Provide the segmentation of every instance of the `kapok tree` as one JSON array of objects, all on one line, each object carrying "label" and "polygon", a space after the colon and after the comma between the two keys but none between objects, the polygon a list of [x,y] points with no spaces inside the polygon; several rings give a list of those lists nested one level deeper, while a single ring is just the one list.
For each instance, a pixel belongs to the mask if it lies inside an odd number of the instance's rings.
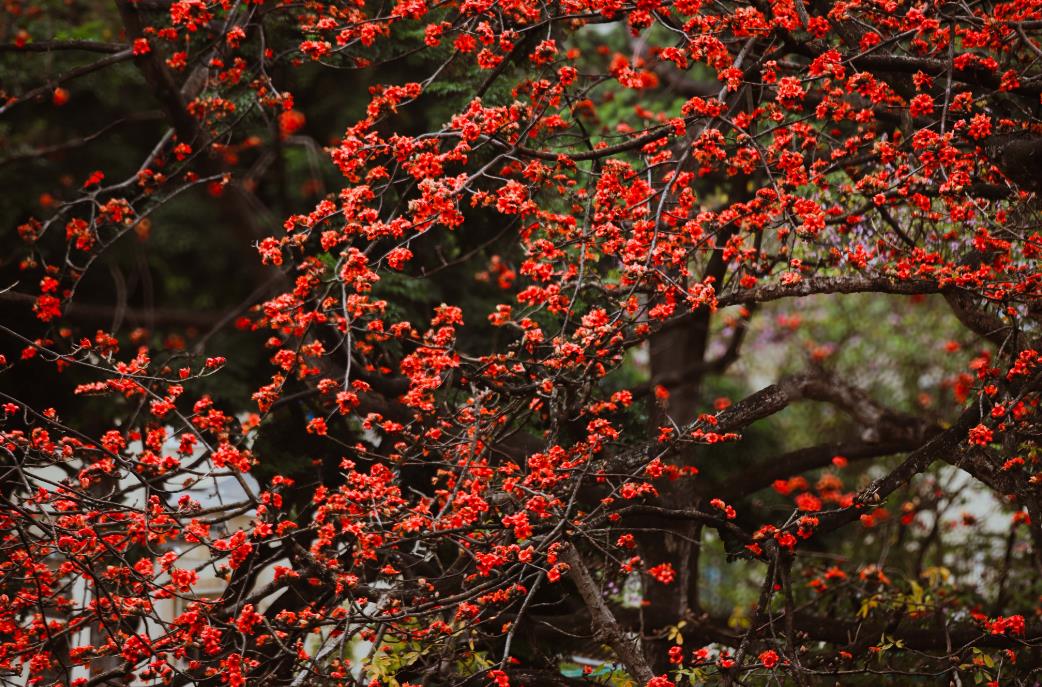
[{"label": "kapok tree", "polygon": [[[324,2],[118,0],[112,5],[8,2],[1,115],[17,148],[5,163],[64,160],[67,175],[7,240],[0,475],[0,671],[6,684],[326,685],[841,684],[1034,684],[1041,653],[1042,498],[1038,446],[1042,152],[1042,2],[637,0]],[[214,314],[168,302],[137,305],[89,284],[99,265],[119,264],[121,246],[179,230],[178,213],[209,207],[253,295],[240,308]],[[960,544],[949,539],[953,491],[999,504],[1001,583],[986,570],[954,572],[952,560],[996,543],[968,518]],[[828,325],[851,303],[864,313],[842,332],[819,331],[808,354],[765,359],[772,330],[798,328],[793,311]],[[91,147],[136,122],[155,128],[123,142],[123,169],[94,169]],[[704,598],[709,574],[750,595],[728,611]],[[60,131],[105,111],[104,128],[41,146],[37,131]],[[316,199],[290,195],[279,218],[275,178],[309,186]],[[320,109],[342,134],[316,143],[305,127]],[[918,391],[910,400],[886,393],[885,375],[909,375]],[[834,360],[858,346],[872,379]],[[230,330],[236,346],[214,351],[215,334]],[[310,155],[311,165],[282,165],[292,150]],[[252,401],[222,390],[245,379]],[[204,576],[222,579],[220,592],[201,593]],[[905,318],[889,332],[878,307]],[[107,100],[102,85],[131,84]],[[321,188],[335,168],[339,187]]]}]

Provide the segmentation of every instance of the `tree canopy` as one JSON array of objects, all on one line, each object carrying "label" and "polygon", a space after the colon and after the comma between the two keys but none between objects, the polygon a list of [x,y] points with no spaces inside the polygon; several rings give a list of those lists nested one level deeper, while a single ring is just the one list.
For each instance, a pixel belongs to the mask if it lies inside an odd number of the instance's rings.
[{"label": "tree canopy", "polygon": [[0,211],[7,234],[0,269],[0,677],[6,685],[453,686],[1036,685],[1042,660],[1042,426],[1037,415],[1042,381],[1042,3],[1037,0],[555,0],[114,0],[7,0],[0,17]]}]

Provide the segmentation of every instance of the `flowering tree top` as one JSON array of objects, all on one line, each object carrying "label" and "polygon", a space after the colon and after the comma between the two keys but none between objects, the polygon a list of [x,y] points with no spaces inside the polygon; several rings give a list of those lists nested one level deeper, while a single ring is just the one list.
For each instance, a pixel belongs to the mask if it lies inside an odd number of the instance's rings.
[{"label": "flowering tree top", "polygon": [[899,684],[1033,684],[1041,646],[1042,498],[1038,460],[1042,317],[1042,2],[636,0],[327,2],[322,0],[117,0],[113,3],[9,1],[0,51],[0,174],[9,174],[6,243],[0,336],[0,677],[16,685],[610,685]]}]

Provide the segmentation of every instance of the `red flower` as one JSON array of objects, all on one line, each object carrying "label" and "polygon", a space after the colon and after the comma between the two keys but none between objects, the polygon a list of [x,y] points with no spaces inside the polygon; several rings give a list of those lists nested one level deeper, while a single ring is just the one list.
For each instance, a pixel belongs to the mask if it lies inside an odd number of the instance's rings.
[{"label": "red flower", "polygon": [[968,135],[975,140],[979,140],[988,137],[992,132],[992,127],[991,118],[987,115],[982,113],[978,113],[971,119],[968,131]]},{"label": "red flower", "polygon": [[968,439],[969,443],[979,446],[987,446],[993,441],[993,431],[982,423],[969,430]]},{"label": "red flower", "polygon": [[918,94],[910,102],[910,113],[914,116],[927,116],[932,114],[935,106],[933,97],[926,94]]},{"label": "red flower", "polygon": [[1000,635],[1005,634],[1009,635],[1022,636],[1025,631],[1025,618],[1021,615],[1015,615],[1006,617],[1000,616],[993,620],[987,622],[986,627],[991,634],[996,635]]},{"label": "red flower", "polygon": [[805,492],[797,496],[795,500],[795,504],[799,510],[807,512],[813,512],[820,511],[822,506],[821,500],[817,497],[809,492]]},{"label": "red flower", "polygon": [[648,572],[651,576],[661,583],[666,584],[670,584],[675,578],[675,571],[670,563],[663,563],[649,569]]},{"label": "red flower", "polygon": [[92,172],[84,182],[82,187],[85,188],[95,185],[100,184],[105,177],[105,175],[102,171],[98,170],[93,172]]},{"label": "red flower", "polygon": [[727,504],[722,500],[718,498],[715,498],[710,501],[710,505],[715,508],[724,512],[726,519],[734,519],[736,516],[736,512],[733,507]]}]

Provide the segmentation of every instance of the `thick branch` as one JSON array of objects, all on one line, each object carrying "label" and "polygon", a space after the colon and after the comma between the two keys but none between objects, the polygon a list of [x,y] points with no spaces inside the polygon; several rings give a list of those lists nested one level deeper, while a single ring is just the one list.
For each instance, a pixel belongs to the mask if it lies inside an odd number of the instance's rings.
[{"label": "thick branch", "polygon": [[569,573],[591,615],[596,638],[608,644],[633,677],[643,686],[655,676],[646,659],[634,641],[627,637],[603,599],[600,591],[574,546],[569,544],[564,547],[558,557],[569,566]]},{"label": "thick branch", "polygon": [[793,284],[769,284],[720,296],[717,301],[720,308],[734,305],[767,302],[787,298],[802,297],[819,294],[845,293],[882,293],[908,295],[915,295],[939,293],[941,290],[936,281],[919,279],[901,280],[894,277],[882,276],[852,275],[848,276],[816,277],[801,280]]}]

